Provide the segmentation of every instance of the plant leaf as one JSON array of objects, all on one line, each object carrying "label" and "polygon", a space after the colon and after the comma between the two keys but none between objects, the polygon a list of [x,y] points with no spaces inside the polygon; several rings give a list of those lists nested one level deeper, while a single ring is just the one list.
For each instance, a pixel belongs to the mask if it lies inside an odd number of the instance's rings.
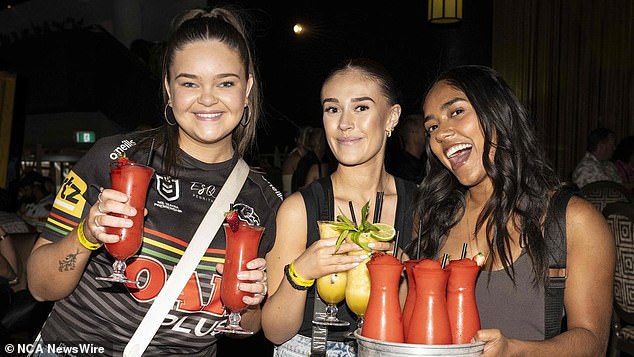
[{"label": "plant leaf", "polygon": [[337,240],[335,248],[335,252],[336,254],[341,245],[345,239],[349,232],[348,230],[345,230],[341,232]]},{"label": "plant leaf", "polygon": [[343,222],[337,221],[334,223],[332,223],[332,226],[337,230],[350,230],[355,228],[353,227],[352,227],[348,224],[347,224]]},{"label": "plant leaf", "polygon": [[355,230],[357,229],[357,226],[349,219],[345,216],[341,210],[342,209],[339,209],[341,214],[337,216],[337,221],[343,222],[348,225]]},{"label": "plant leaf", "polygon": [[369,201],[367,201],[362,208],[361,213],[362,218],[361,219],[361,224],[364,228],[367,221],[367,217],[369,209]]}]

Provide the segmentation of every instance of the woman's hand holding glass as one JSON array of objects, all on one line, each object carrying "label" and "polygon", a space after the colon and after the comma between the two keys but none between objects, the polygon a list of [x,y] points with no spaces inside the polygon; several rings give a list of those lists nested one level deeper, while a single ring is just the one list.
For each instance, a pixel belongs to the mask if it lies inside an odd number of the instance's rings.
[{"label": "woman's hand holding glass", "polygon": [[[89,241],[93,243],[117,243],[120,239],[119,235],[106,233],[106,227],[130,228],[133,223],[131,219],[110,215],[113,213],[128,216],[132,216],[136,215],[136,209],[130,205],[128,196],[121,192],[111,189],[102,189],[98,197],[98,201],[90,208],[88,216],[85,220],[84,232]],[[146,208],[143,215],[148,213]]]},{"label": "woman's hand holding glass", "polygon": [[[298,275],[306,279],[317,279],[316,284],[317,292],[322,300],[328,305],[325,318],[316,318],[312,323],[327,325],[337,325],[341,326],[348,325],[348,322],[337,319],[337,304],[344,300],[347,280],[346,277],[348,271],[356,266],[368,256],[364,254],[358,255],[346,255],[347,252],[360,250],[360,247],[355,244],[342,244],[337,251],[336,248],[337,238],[330,238],[325,227],[320,226],[320,234],[322,238],[309,247],[293,264]],[[304,274],[301,265],[304,261],[302,258],[313,256],[307,263],[313,263],[313,276],[308,273]],[[319,221],[320,224],[328,224]],[[300,268],[296,267],[300,264]]]},{"label": "woman's hand holding glass", "polygon": [[[253,294],[253,296],[244,296],[242,300],[245,304],[252,306],[258,306],[265,298],[268,292],[268,280],[266,270],[266,260],[263,258],[257,258],[247,263],[248,271],[242,271],[237,274],[237,277],[241,282],[239,286],[240,290]],[[216,270],[219,274],[223,274],[224,270],[224,264],[218,263],[216,266]]]},{"label": "woman's hand holding glass", "polygon": [[336,238],[319,239],[309,247],[299,257],[294,260],[294,267],[298,274],[303,278],[310,280],[317,279],[330,274],[347,271],[356,266],[367,257],[367,255],[353,256],[349,256],[344,253],[351,251],[357,251],[362,249],[358,245],[351,243],[343,243],[335,254]]}]

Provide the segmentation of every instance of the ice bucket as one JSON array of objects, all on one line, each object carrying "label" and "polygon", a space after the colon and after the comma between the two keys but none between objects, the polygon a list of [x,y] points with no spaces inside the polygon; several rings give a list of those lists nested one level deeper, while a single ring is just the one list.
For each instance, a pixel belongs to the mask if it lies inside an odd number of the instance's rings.
[{"label": "ice bucket", "polygon": [[358,347],[357,352],[358,357],[391,357],[414,356],[453,356],[476,357],[481,355],[485,344],[482,342],[470,344],[435,345],[415,344],[401,343],[385,342],[361,336],[361,332],[358,328],[354,333],[357,340]]}]

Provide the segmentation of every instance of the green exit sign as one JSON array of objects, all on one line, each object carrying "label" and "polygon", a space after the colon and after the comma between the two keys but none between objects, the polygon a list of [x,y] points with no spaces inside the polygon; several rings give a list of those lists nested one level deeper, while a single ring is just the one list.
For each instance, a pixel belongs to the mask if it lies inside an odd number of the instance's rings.
[{"label": "green exit sign", "polygon": [[95,141],[95,132],[91,131],[79,131],[75,132],[75,142],[78,143],[94,143]]}]

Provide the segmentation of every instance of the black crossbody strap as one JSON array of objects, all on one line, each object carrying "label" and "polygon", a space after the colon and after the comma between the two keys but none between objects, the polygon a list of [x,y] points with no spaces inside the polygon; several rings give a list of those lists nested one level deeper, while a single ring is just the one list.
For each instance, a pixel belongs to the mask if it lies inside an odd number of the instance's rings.
[{"label": "black crossbody strap", "polygon": [[[312,200],[305,200],[307,208],[307,212],[317,212],[320,220],[333,220],[334,202],[332,184],[329,176],[318,180],[318,183],[311,185],[312,191],[313,202],[308,202]],[[312,327],[311,350],[311,357],[326,357],[326,346],[328,331],[327,327],[313,324]],[[321,300],[315,291],[314,299],[313,320],[320,317],[325,318],[326,314],[326,304]],[[317,225],[316,221],[313,216],[307,213],[307,226],[309,230],[312,225]]]},{"label": "black crossbody strap", "polygon": [[[549,269],[565,269],[567,253],[566,244],[566,208],[569,200],[577,191],[570,188],[564,188],[555,194],[548,210],[544,236],[546,241],[549,258]],[[545,289],[545,313],[544,317],[545,329],[545,339],[548,339],[561,333],[562,324],[564,309],[564,296],[566,277],[561,277],[557,276],[553,277],[549,276],[547,282]]]}]

